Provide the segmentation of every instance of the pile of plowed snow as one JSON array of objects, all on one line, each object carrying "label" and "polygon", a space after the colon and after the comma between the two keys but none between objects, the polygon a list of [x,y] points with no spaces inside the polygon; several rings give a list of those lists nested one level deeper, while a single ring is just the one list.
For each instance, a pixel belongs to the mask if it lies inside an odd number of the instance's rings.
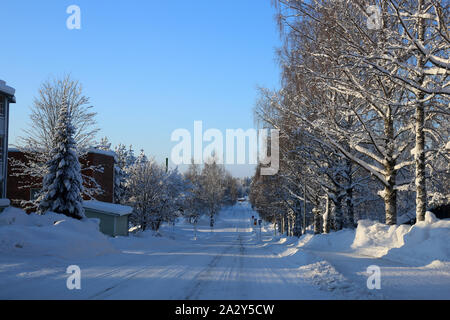
[{"label": "pile of plowed snow", "polygon": [[347,251],[351,249],[351,246],[355,237],[355,231],[351,229],[344,229],[340,231],[327,234],[322,234],[314,235],[310,233],[305,235],[299,239],[298,245],[307,248],[316,250],[335,251]]},{"label": "pile of plowed snow", "polygon": [[355,236],[351,245],[352,248],[363,254],[376,257],[380,257],[385,255],[393,248],[398,248],[404,246],[404,237],[410,230],[412,226],[404,225],[391,225],[391,226],[369,220],[359,220]]},{"label": "pile of plowed snow", "polygon": [[24,255],[29,256],[53,256],[68,259],[80,259],[93,257],[109,253],[117,252],[107,237],[99,231],[99,221],[95,219],[85,219],[81,221],[58,214],[54,213],[48,213],[44,215],[38,215],[33,213],[29,215],[17,208],[9,207],[4,210],[0,215],[0,253]]},{"label": "pile of plowed snow", "polygon": [[357,230],[346,229],[328,234],[315,235],[307,234],[301,237],[298,242],[298,246],[307,249],[326,251],[338,251],[351,252],[376,257],[381,257],[401,262],[410,263],[428,264],[439,261],[445,263],[450,262],[450,219],[441,220],[436,218],[433,213],[427,211],[425,221],[419,222],[412,226],[404,225],[399,225],[389,226],[381,223],[368,220],[359,220]]},{"label": "pile of plowed snow", "polygon": [[450,219],[440,220],[438,219],[430,212],[426,214],[425,221],[417,223],[403,236],[403,245],[397,248],[393,248],[387,253],[385,257],[390,259],[421,263],[423,262],[430,263],[438,261],[443,262],[450,262]]}]

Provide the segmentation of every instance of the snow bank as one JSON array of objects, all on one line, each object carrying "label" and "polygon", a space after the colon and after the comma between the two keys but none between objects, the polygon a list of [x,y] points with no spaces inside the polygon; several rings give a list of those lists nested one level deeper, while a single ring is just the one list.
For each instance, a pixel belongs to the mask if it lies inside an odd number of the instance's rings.
[{"label": "snow bank", "polygon": [[57,221],[62,220],[62,216],[58,214],[52,212],[45,215],[38,215],[34,213],[28,215],[24,211],[17,208],[11,207],[7,207],[0,215],[0,227],[12,225],[21,226],[35,226],[40,227],[53,225]]},{"label": "snow bank", "polygon": [[450,261],[450,220],[440,220],[435,217],[433,213],[427,211],[425,221],[419,222],[412,226],[401,225],[399,226],[387,226],[380,223],[364,220],[359,222],[352,248],[359,253],[379,257],[383,257],[393,260],[411,263],[428,264],[437,261],[446,262]]},{"label": "snow bank", "polygon": [[117,252],[111,243],[108,238],[99,231],[99,221],[96,219],[86,219],[82,221],[72,219],[56,213],[49,213],[42,216],[34,214],[27,215],[24,211],[16,208],[9,207],[0,214],[0,253],[9,254],[14,254],[30,256],[53,256],[68,259],[82,259]]},{"label": "snow bank", "polygon": [[427,265],[432,266],[440,265],[440,262],[446,263],[450,262],[450,219],[441,220],[436,218],[433,213],[427,212],[426,217],[424,222],[419,222],[412,226],[404,225],[399,225],[389,226],[381,223],[368,220],[359,220],[357,230],[346,229],[328,234],[313,235],[309,234],[303,235],[298,241],[297,246],[305,249],[309,249],[319,251],[348,252],[380,258],[384,258],[410,264],[418,264],[423,266]]},{"label": "snow bank", "polygon": [[369,220],[359,220],[355,236],[351,247],[362,254],[378,257],[386,255],[390,249],[400,247],[404,245],[403,236],[410,230],[411,226],[403,225],[393,225],[391,226]]},{"label": "snow bank", "polygon": [[342,251],[347,251],[351,249],[350,247],[354,239],[355,235],[355,231],[351,229],[344,229],[340,231],[327,234],[321,234],[315,235],[311,234],[307,234],[300,238],[298,242],[298,245],[307,249],[321,250]]},{"label": "snow bank", "polygon": [[446,219],[442,220],[437,219],[432,212],[426,212],[425,221],[416,223],[404,236],[403,239],[404,244],[400,247],[391,249],[384,257],[395,260],[400,260],[413,263],[424,263],[439,264],[439,262],[450,262],[450,220]]}]

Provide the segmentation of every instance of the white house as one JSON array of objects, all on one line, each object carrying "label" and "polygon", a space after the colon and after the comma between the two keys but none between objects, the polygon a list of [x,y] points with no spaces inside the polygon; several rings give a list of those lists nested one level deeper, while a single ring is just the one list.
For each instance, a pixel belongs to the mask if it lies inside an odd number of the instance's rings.
[{"label": "white house", "polygon": [[[8,141],[9,117],[9,103],[16,103],[15,94],[15,89],[6,85],[6,81],[0,80],[0,199],[6,198],[7,177]],[[6,202],[4,201],[0,201],[0,204]]]}]

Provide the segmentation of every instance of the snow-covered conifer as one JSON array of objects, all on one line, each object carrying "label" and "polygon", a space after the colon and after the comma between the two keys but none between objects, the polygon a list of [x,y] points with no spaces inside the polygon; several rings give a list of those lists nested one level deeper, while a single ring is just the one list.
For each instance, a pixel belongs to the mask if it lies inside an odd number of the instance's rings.
[{"label": "snow-covered conifer", "polygon": [[51,159],[47,163],[48,174],[44,177],[42,194],[39,200],[39,212],[42,214],[48,211],[59,213],[76,219],[80,219],[84,218],[84,210],[82,205],[83,201],[82,196],[83,188],[80,163],[79,163],[76,143],[74,139],[75,130],[67,106],[66,96],[64,96],[59,113],[58,120],[55,130],[54,143],[54,147],[51,153]]}]

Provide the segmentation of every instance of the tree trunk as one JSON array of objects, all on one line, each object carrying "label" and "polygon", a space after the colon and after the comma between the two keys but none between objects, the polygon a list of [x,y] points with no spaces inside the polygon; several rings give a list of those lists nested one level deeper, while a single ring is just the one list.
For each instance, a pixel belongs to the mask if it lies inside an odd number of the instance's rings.
[{"label": "tree trunk", "polygon": [[289,236],[289,216],[287,211],[284,219],[284,232],[286,232],[286,236]]},{"label": "tree trunk", "polygon": [[327,196],[326,203],[326,207],[325,212],[323,218],[323,232],[327,234],[328,233],[330,232],[330,225],[331,221],[330,214],[330,200],[329,196]]},{"label": "tree trunk", "polygon": [[397,209],[396,205],[397,199],[397,190],[395,190],[393,185],[390,185],[385,187],[384,192],[385,212],[386,218],[386,224],[389,225],[395,225],[397,222]]},{"label": "tree trunk", "polygon": [[391,225],[395,225],[397,222],[397,191],[395,190],[396,180],[396,176],[397,172],[395,169],[396,161],[393,156],[394,154],[394,147],[395,143],[394,134],[394,128],[392,110],[391,106],[387,106],[387,115],[385,119],[385,132],[386,140],[385,151],[387,156],[384,160],[384,166],[386,173],[385,177],[386,179],[387,185],[384,190],[385,212],[385,216],[386,224]]},{"label": "tree trunk", "polygon": [[[427,198],[425,175],[425,136],[424,132],[425,118],[425,108],[423,102],[425,95],[422,91],[417,96],[417,103],[415,115],[415,167],[416,205],[416,217],[417,221],[424,221],[426,210],[426,196]],[[418,19],[418,39],[420,43],[423,43],[425,35],[425,22],[423,18]],[[422,56],[417,59],[417,64],[418,70],[422,70],[425,66],[426,62],[425,58]],[[424,13],[423,6],[424,8],[423,0],[418,0],[418,13]],[[421,83],[423,84],[425,78],[422,74]]]},{"label": "tree trunk", "polygon": [[302,216],[300,204],[299,203],[297,207],[296,208],[295,213],[294,232],[293,236],[300,237],[302,234]]},{"label": "tree trunk", "polygon": [[314,221],[314,234],[320,234],[322,230],[322,217],[320,213],[320,210],[316,208],[313,209]]},{"label": "tree trunk", "polygon": [[278,227],[279,234],[282,235],[284,234],[284,218],[281,216],[279,220]]},{"label": "tree trunk", "polygon": [[416,107],[416,122],[415,133],[416,137],[415,154],[415,168],[416,204],[416,217],[417,221],[424,221],[425,217],[426,209],[426,191],[425,168],[425,152],[424,148],[425,144],[424,129],[423,131],[424,125],[425,114],[423,106],[421,104]]},{"label": "tree trunk", "polygon": [[347,218],[347,221],[346,226],[350,228],[355,228],[356,226],[354,214],[353,197],[353,188],[348,188],[346,191],[347,195],[346,196]]},{"label": "tree trunk", "polygon": [[353,197],[353,188],[352,184],[353,184],[351,173],[352,169],[352,163],[351,161],[347,159],[346,161],[347,171],[347,178],[346,199],[346,205],[347,209],[346,220],[346,227],[352,228],[356,227],[354,214]]},{"label": "tree trunk", "polygon": [[342,206],[342,202],[340,197],[337,197],[335,201],[334,202],[334,215],[333,213],[334,219],[334,227],[336,231],[341,230],[342,230],[343,226],[343,217]]},{"label": "tree trunk", "polygon": [[303,203],[303,233],[306,233],[307,224],[306,213],[307,215],[306,204],[306,184],[304,184],[303,194],[304,198]]}]

